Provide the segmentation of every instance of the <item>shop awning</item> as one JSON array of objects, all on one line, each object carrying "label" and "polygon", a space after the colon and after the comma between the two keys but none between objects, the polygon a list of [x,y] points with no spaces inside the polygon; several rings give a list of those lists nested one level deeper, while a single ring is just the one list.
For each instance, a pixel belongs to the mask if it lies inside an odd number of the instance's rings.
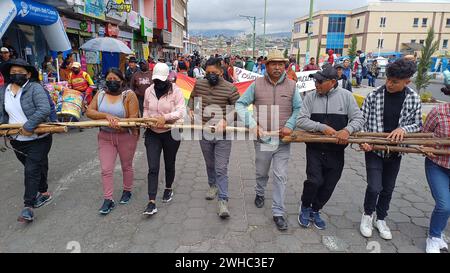
[{"label": "shop awning", "polygon": [[71,45],[65,31],[64,26],[57,10],[53,7],[31,0],[2,0],[0,3],[0,38],[3,36],[12,21],[32,25],[41,26],[42,31],[47,42],[49,49],[55,51],[66,51],[71,49]]}]

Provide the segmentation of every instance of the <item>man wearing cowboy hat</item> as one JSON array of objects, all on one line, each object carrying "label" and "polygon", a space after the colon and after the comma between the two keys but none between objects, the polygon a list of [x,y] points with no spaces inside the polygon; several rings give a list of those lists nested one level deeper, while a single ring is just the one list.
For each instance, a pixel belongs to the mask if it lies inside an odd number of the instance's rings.
[{"label": "man wearing cowboy hat", "polygon": [[17,157],[24,166],[25,191],[24,198],[24,203],[25,207],[19,217],[27,221],[32,221],[34,215],[33,208],[38,208],[52,199],[51,195],[47,192],[48,156],[52,143],[52,136],[48,134],[41,135],[37,135],[33,133],[39,124],[50,120],[51,107],[45,89],[37,82],[38,74],[36,68],[30,65],[25,60],[17,59],[9,62],[1,67],[1,72],[5,77],[7,84],[0,89],[0,123],[13,124],[23,124],[20,135],[10,140],[10,142],[15,151]]},{"label": "man wearing cowboy hat", "polygon": [[[255,203],[256,207],[261,208],[264,206],[264,195],[269,177],[269,173],[271,162],[273,165],[273,198],[272,209],[273,219],[276,225],[279,230],[287,230],[287,221],[284,217],[285,211],[284,199],[288,173],[288,163],[290,155],[290,144],[282,143],[279,142],[279,137],[287,136],[291,134],[295,126],[296,120],[301,107],[301,100],[300,95],[296,90],[296,83],[286,77],[285,65],[289,61],[283,57],[281,51],[276,50],[269,53],[264,77],[258,78],[247,90],[236,103],[236,110],[239,116],[244,122],[255,134],[259,139],[253,143],[255,147],[256,183],[256,194]],[[254,117],[249,114],[248,107],[251,103],[255,106]],[[275,136],[264,136],[269,131],[279,133]]]}]

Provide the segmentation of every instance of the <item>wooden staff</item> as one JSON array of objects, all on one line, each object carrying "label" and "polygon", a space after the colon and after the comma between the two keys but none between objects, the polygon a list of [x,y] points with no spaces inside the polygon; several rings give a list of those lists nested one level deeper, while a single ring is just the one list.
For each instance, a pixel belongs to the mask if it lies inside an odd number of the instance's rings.
[{"label": "wooden staff", "polygon": [[[405,139],[400,142],[392,142],[389,140],[383,139],[365,138],[360,138],[350,137],[348,140],[349,143],[358,144],[362,144],[366,143],[370,144],[389,145],[396,145],[400,144],[411,145],[437,146],[438,145],[450,145],[450,140],[444,139]],[[333,137],[321,136],[310,137],[302,136],[293,136],[289,137],[282,138],[284,142],[292,142],[315,143],[337,143],[337,138]]]},{"label": "wooden staff", "polygon": [[450,150],[440,150],[427,147],[422,148],[416,147],[404,147],[390,146],[374,145],[372,150],[387,151],[391,152],[408,153],[422,154],[427,155],[425,154],[430,153],[436,155],[444,155],[449,156],[450,154]]},{"label": "wooden staff", "polygon": [[[362,132],[356,132],[358,133],[354,133],[350,136],[359,137],[370,137],[383,138],[387,138],[389,135],[389,133],[382,133]],[[404,138],[434,138],[434,134],[432,133],[409,133],[405,134]],[[302,131],[295,131],[294,130],[293,135],[302,135],[319,136],[323,136],[323,134],[321,133],[317,133]]]},{"label": "wooden staff", "polygon": [[[48,127],[40,128],[35,129],[33,133],[38,134],[52,133],[50,134],[58,133],[67,133],[68,131],[68,127],[62,126],[56,126],[52,127]],[[7,130],[0,130],[0,136],[8,136],[21,134],[21,129],[11,129]]]}]

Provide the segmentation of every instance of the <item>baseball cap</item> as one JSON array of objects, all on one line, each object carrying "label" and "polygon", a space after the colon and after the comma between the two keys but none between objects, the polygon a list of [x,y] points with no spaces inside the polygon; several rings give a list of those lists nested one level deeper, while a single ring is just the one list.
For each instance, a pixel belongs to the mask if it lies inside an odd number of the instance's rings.
[{"label": "baseball cap", "polygon": [[169,75],[169,68],[167,64],[163,63],[157,63],[154,68],[153,71],[152,80],[153,80],[157,79],[162,81],[166,81]]},{"label": "baseball cap", "polygon": [[2,47],[0,51],[3,52],[9,52],[9,49],[5,47]]},{"label": "baseball cap", "polygon": [[333,67],[336,69],[340,68],[343,69],[344,69],[344,68],[343,64],[337,64]]},{"label": "baseball cap", "polygon": [[75,68],[81,68],[81,64],[78,62],[73,62],[72,66],[70,67]]},{"label": "baseball cap", "polygon": [[313,78],[320,81],[333,80],[333,79],[338,80],[337,69],[330,65],[328,65],[324,67],[323,70],[309,76],[311,78]]}]

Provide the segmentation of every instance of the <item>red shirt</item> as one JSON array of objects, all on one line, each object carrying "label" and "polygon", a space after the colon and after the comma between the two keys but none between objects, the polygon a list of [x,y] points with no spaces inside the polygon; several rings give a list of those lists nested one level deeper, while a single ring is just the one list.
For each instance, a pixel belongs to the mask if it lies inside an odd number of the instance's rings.
[{"label": "red shirt", "polygon": [[[434,108],[428,115],[426,119],[425,123],[423,127],[423,132],[430,133],[434,133],[435,137],[442,138],[446,138],[450,137],[450,103],[445,103]],[[448,169],[450,169],[450,156],[444,155],[428,158],[438,165]],[[450,146],[442,146],[438,145],[435,149],[444,150],[450,150]]]},{"label": "red shirt", "polygon": [[309,64],[305,66],[303,70],[304,71],[309,71],[320,70],[320,69],[317,65]]}]

